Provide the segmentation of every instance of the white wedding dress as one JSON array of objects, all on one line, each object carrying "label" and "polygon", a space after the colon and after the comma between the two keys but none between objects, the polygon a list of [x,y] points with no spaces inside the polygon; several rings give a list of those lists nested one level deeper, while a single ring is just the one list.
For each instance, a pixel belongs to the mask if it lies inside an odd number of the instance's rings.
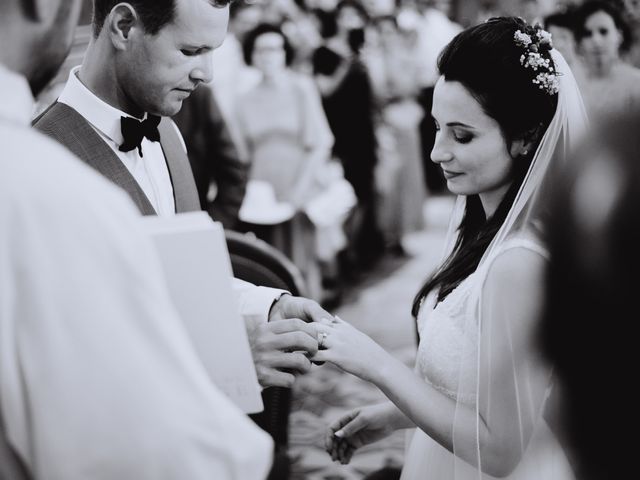
[{"label": "white wedding dress", "polygon": [[[478,282],[482,282],[486,272],[480,269],[468,277],[440,303],[436,307],[436,292],[432,292],[424,300],[417,319],[420,336],[420,342],[416,360],[416,370],[424,380],[445,395],[466,407],[476,410],[477,392],[468,390],[461,394],[459,385],[476,386],[478,358],[479,330],[477,321],[469,322],[467,313],[474,289],[479,287]],[[447,480],[487,479],[495,477],[480,473],[478,469],[462,460],[436,442],[420,429],[416,429],[408,445],[401,480]],[[543,418],[539,413],[534,423],[533,434],[524,448],[524,453],[519,464],[507,478],[521,480],[529,479],[562,480],[575,478],[564,453]],[[546,251],[536,242],[523,238],[507,240],[495,255],[512,248],[524,248],[546,257]]]}]

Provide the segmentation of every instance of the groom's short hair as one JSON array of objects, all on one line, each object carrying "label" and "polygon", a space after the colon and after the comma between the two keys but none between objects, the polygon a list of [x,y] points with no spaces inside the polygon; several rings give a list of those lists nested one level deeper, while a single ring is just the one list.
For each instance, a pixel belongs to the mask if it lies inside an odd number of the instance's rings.
[{"label": "groom's short hair", "polygon": [[[132,6],[140,18],[147,34],[156,35],[164,26],[172,22],[175,18],[176,0],[125,0],[125,2]],[[94,38],[99,35],[106,19],[113,7],[122,2],[122,0],[93,0],[93,14],[92,25]],[[200,0],[207,1],[214,7],[223,8],[235,0]]]}]

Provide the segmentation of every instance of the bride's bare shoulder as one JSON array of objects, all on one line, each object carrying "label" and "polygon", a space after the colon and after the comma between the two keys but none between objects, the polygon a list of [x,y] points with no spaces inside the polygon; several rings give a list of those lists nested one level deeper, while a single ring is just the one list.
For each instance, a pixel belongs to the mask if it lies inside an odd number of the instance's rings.
[{"label": "bride's bare shoulder", "polygon": [[497,302],[504,306],[508,304],[516,306],[520,310],[526,310],[526,306],[530,306],[532,311],[537,309],[535,305],[542,303],[544,290],[544,279],[547,260],[546,253],[543,249],[534,247],[526,244],[521,244],[505,250],[498,254],[490,266],[485,281],[483,294],[486,300],[490,299],[493,304]]}]

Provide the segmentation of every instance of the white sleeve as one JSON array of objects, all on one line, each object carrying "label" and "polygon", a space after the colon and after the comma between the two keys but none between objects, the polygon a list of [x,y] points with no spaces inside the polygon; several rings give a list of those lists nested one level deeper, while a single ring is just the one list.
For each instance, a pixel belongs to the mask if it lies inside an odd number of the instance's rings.
[{"label": "white sleeve", "polygon": [[283,290],[266,287],[256,286],[248,282],[234,278],[232,284],[239,306],[240,313],[245,321],[246,328],[251,328],[260,323],[267,323],[269,314],[272,305],[283,293],[290,293]]},{"label": "white sleeve", "polygon": [[[47,144],[48,150],[25,160],[17,152],[0,158],[0,372],[1,407],[9,440],[35,477],[54,480],[249,479],[265,478],[271,463],[271,440],[210,383],[173,308],[152,245],[139,229],[136,211],[124,194],[61,150]],[[33,138],[8,143],[29,147]]]}]

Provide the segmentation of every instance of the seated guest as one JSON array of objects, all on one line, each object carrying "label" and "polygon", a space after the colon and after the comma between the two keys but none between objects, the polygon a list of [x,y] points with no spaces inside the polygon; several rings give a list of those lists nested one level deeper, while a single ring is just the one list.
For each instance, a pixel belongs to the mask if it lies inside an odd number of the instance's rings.
[{"label": "seated guest", "polygon": [[150,241],[140,229],[138,214],[127,195],[85,166],[66,149],[28,127],[34,98],[51,79],[67,53],[80,8],[81,0],[53,0],[46,2],[3,0],[0,4],[0,44],[12,46],[0,51],[0,172],[0,478],[23,478],[61,480],[244,479],[264,479],[270,463],[270,440],[213,386],[196,356],[172,304]]},{"label": "seated guest", "polygon": [[[93,35],[81,67],[72,70],[61,97],[33,123],[40,130],[63,144],[84,161],[111,181],[125,189],[144,215],[170,215],[200,209],[198,195],[180,133],[169,118],[179,111],[183,102],[199,85],[212,80],[211,52],[222,43],[227,29],[229,0],[167,0],[161,4],[152,0],[132,0],[118,3],[114,0],[94,0]],[[316,331],[303,321],[330,316],[314,302],[284,294],[280,291],[254,286],[238,280],[234,283],[241,311],[245,319],[259,381],[264,386],[290,386],[295,378],[292,372],[307,372],[311,363],[302,352],[314,353],[317,349]],[[274,322],[286,318],[287,322]]]}]

